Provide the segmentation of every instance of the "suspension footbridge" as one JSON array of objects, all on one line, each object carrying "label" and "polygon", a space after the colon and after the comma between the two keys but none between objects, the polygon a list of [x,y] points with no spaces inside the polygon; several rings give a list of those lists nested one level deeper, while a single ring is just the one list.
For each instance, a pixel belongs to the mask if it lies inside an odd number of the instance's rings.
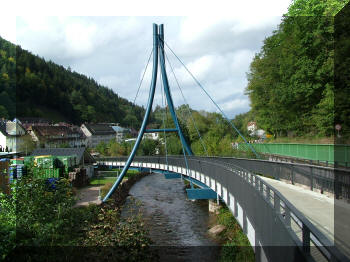
[{"label": "suspension footbridge", "polygon": [[[100,166],[119,167],[123,169],[113,186],[103,200],[106,202],[120,184],[129,168],[135,168],[141,171],[145,171],[162,173],[167,179],[175,179],[180,178],[188,180],[191,186],[187,191],[188,199],[220,199],[226,203],[247,236],[255,252],[257,261],[349,261],[350,249],[350,232],[347,220],[350,209],[346,201],[350,199],[349,190],[349,175],[348,170],[302,164],[277,162],[261,160],[255,151],[208,93],[164,40],[164,26],[153,24],[153,69],[148,101],[144,118],[136,141],[129,157],[109,158],[100,158],[96,160]],[[257,159],[246,159],[194,156],[192,151],[181,129],[174,106],[166,70],[166,59],[165,46],[172,52],[203,91],[211,100],[232,127],[233,131],[238,133],[246,144],[255,155]],[[155,132],[164,133],[173,132],[177,133],[182,145],[182,156],[145,156],[136,156],[136,152],[146,132]],[[173,120],[174,128],[146,129],[152,108],[158,76],[158,67],[160,67],[160,79],[164,100]],[[338,214],[340,220],[336,221]],[[205,151],[205,145],[201,139]],[[324,198],[327,193],[328,199]],[[169,63],[169,68],[173,69]]]}]

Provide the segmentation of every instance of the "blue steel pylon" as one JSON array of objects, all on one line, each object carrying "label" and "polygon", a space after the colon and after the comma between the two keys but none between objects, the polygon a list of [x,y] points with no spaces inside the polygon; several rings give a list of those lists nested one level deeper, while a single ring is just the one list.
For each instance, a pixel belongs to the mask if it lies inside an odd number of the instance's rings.
[{"label": "blue steel pylon", "polygon": [[[158,25],[153,23],[153,66],[152,77],[149,96],[148,102],[145,115],[137,138],[136,142],[126,163],[122,171],[117,180],[103,200],[103,202],[107,201],[110,196],[114,192],[121,182],[123,178],[127,172],[135,156],[138,148],[143,137],[144,133],[151,132],[177,132],[180,138],[182,144],[184,148],[188,155],[194,155],[190,147],[187,143],[185,139],[179,124],[175,111],[173,102],[170,91],[169,86],[167,75],[165,67],[164,46],[164,26],[162,23],[159,27],[159,33],[158,30]],[[156,86],[157,79],[158,65],[158,56],[160,64],[164,90],[171,115],[175,125],[175,128],[171,129],[158,129],[146,130],[146,127],[152,107],[153,103]]]}]

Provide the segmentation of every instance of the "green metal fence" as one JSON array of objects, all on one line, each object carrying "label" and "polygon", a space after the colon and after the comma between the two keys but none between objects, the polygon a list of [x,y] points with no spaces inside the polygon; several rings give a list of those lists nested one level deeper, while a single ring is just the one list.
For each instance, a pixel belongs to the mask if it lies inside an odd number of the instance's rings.
[{"label": "green metal fence", "polygon": [[[332,163],[337,162],[342,164],[346,163],[350,163],[350,145],[319,144],[295,144],[297,143],[289,144],[283,144],[279,143],[277,144],[252,144],[255,150],[260,153],[285,156],[304,159],[313,160]],[[242,150],[246,150],[249,148],[244,144],[239,144],[238,149]]]}]

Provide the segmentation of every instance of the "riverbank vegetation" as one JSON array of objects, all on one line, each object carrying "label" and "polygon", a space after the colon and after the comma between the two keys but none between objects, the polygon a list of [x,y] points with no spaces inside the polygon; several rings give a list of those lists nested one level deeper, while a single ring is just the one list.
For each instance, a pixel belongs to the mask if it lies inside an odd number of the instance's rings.
[{"label": "riverbank vegetation", "polygon": [[[0,193],[0,260],[10,260],[14,259],[26,261],[58,261],[63,254],[67,257],[80,259],[85,258],[95,262],[102,259],[112,259],[111,255],[117,255],[121,258],[132,258],[136,260],[142,260],[151,261],[152,254],[149,249],[150,240],[138,213],[125,220],[120,219],[120,206],[123,201],[120,197],[113,197],[111,201],[100,206],[92,205],[85,207],[72,208],[75,202],[72,188],[68,180],[62,179],[56,182],[54,186],[41,179],[35,179],[29,174],[12,186],[10,195]],[[116,192],[118,196],[125,196],[127,192],[120,193]],[[130,182],[135,182],[132,178]]]},{"label": "riverbank vegetation", "polygon": [[[116,176],[120,174],[120,171],[108,171],[108,176],[95,177],[94,176],[90,182],[91,185],[102,185],[101,189],[100,187],[101,193],[101,199],[103,199],[107,194],[115,182],[116,182],[117,178]],[[123,183],[124,183],[129,180],[128,184],[133,185],[137,180],[141,178],[140,172],[135,170],[129,170],[125,175],[123,179]],[[115,176],[109,176],[110,172],[114,172]],[[123,189],[123,191],[128,192],[128,189]]]},{"label": "riverbank vegetation", "polygon": [[230,211],[225,205],[219,209],[219,213],[217,216],[217,223],[225,226],[225,230],[220,234],[221,241],[223,242],[219,261],[223,262],[230,261],[242,261],[251,262],[255,261],[255,255],[253,250],[246,235],[243,233],[242,229]]}]

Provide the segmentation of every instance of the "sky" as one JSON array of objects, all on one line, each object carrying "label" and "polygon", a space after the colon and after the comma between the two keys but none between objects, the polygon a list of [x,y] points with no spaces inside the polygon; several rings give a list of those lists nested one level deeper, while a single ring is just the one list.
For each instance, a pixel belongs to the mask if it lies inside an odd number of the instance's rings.
[{"label": "sky", "polygon": [[[136,1],[129,1],[122,6],[108,1],[106,5],[90,6],[84,2],[83,8],[76,3],[65,2],[72,7],[67,9],[64,4],[41,2],[40,8],[35,8],[36,0],[30,5],[26,1],[17,9],[16,16],[0,16],[0,36],[39,56],[77,72],[93,78],[100,84],[112,89],[121,97],[133,101],[136,94],[152,49],[152,23],[164,24],[165,41],[182,61],[227,115],[231,118],[238,114],[250,111],[249,98],[244,93],[247,83],[247,74],[254,55],[259,52],[265,38],[272,34],[280,22],[282,15],[286,13],[291,0],[280,0],[218,1],[207,5],[202,1],[200,6],[181,0],[176,2],[153,0],[149,1],[140,1],[141,5],[135,9]],[[175,107],[185,103],[171,69],[172,68],[185,97],[191,108],[214,112],[218,111],[210,100],[202,91],[167,47],[165,51],[170,62],[166,67]],[[146,106],[151,79],[152,63],[150,61],[135,104]],[[159,78],[154,104],[162,104]]]}]

